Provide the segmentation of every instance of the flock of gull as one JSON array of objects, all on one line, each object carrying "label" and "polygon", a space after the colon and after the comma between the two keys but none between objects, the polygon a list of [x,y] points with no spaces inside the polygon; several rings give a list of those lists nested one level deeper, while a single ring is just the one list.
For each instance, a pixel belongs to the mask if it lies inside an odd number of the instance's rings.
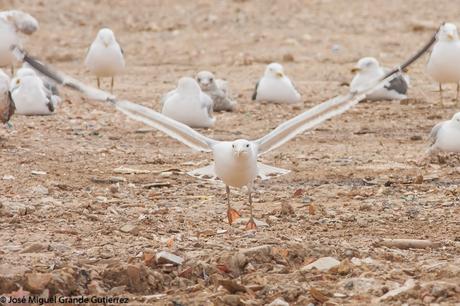
[{"label": "flock of gull", "polygon": [[[212,128],[216,121],[213,111],[235,111],[238,103],[232,98],[227,81],[215,78],[214,74],[208,71],[200,71],[194,78],[184,77],[178,80],[177,87],[163,96],[161,113],[135,103],[117,98],[113,93],[115,77],[123,73],[125,66],[124,53],[112,30],[105,28],[101,29],[89,47],[84,63],[86,67],[97,79],[97,88],[86,85],[56,70],[28,55],[21,44],[21,34],[31,35],[38,30],[39,24],[35,18],[22,11],[12,10],[0,12],[0,67],[11,67],[11,76],[0,69],[0,121],[11,127],[10,120],[13,115],[49,115],[55,112],[61,102],[57,86],[62,85],[81,92],[89,98],[109,103],[130,118],[154,127],[190,147],[203,152],[213,152],[213,161],[210,165],[188,172],[192,176],[207,179],[219,179],[226,185],[227,201],[227,218],[231,225],[241,214],[230,206],[230,187],[247,187],[251,215],[245,228],[252,229],[256,227],[252,211],[252,191],[255,178],[265,179],[285,174],[290,171],[259,163],[258,157],[282,145],[299,134],[312,129],[323,122],[346,111],[363,100],[406,100],[409,86],[409,78],[400,67],[392,71],[383,68],[375,58],[367,57],[360,59],[352,70],[355,74],[348,93],[331,99],[316,106],[283,123],[266,135],[256,140],[239,139],[234,141],[218,141],[200,134],[194,128]],[[460,74],[460,42],[455,24],[443,23],[437,32],[426,69],[428,73],[439,85],[440,101],[443,106],[442,84],[457,83],[457,102],[459,98]],[[294,104],[302,102],[301,95],[280,64],[272,63],[267,66],[263,75],[257,83],[252,96],[253,104],[258,102]],[[439,123],[432,130],[430,136],[432,142],[427,153],[450,152],[460,152],[460,112],[450,120]],[[100,89],[100,78],[111,78],[110,93]],[[14,73],[14,64],[21,61],[23,66]]]}]

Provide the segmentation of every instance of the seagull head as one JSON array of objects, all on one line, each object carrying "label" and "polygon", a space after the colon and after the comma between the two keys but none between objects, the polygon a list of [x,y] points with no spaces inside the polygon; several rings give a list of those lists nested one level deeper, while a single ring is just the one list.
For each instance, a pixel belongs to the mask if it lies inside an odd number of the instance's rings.
[{"label": "seagull head", "polygon": [[200,71],[196,76],[196,80],[200,86],[202,90],[205,90],[210,89],[213,84],[215,79],[213,73],[212,73],[208,71]]},{"label": "seagull head", "polygon": [[115,40],[115,36],[112,30],[108,28],[103,28],[98,32],[97,36],[101,43],[106,47],[110,46]]},{"label": "seagull head", "polygon": [[282,65],[277,63],[271,63],[266,67],[265,74],[266,77],[280,78],[284,78],[284,70]]},{"label": "seagull head", "polygon": [[16,73],[16,77],[19,78],[23,78],[29,76],[36,76],[36,72],[32,68],[22,67]]},{"label": "seagull head", "polygon": [[357,63],[354,68],[351,69],[351,72],[356,73],[371,73],[376,71],[380,68],[379,63],[375,58],[371,57],[366,57],[361,59],[357,62]]},{"label": "seagull head", "polygon": [[245,159],[249,158],[251,154],[253,151],[253,146],[251,142],[247,140],[241,139],[232,142],[232,146],[233,156],[237,159],[245,158]]},{"label": "seagull head", "polygon": [[198,84],[193,78],[187,77],[181,77],[178,82],[177,91],[182,94],[191,95],[199,95],[199,94],[201,90]]},{"label": "seagull head", "polygon": [[38,30],[39,26],[38,21],[32,16],[22,11],[16,10],[11,10],[8,19],[13,22],[15,27],[17,29],[25,34],[29,35],[33,33]]},{"label": "seagull head", "polygon": [[456,25],[452,23],[446,23],[442,25],[438,33],[438,40],[443,41],[454,41],[458,40],[458,34]]}]

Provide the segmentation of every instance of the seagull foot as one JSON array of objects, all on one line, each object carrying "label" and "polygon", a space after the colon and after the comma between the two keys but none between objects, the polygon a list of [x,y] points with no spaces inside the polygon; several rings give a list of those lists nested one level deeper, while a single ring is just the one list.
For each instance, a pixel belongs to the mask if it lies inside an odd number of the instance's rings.
[{"label": "seagull foot", "polygon": [[246,230],[252,230],[257,228],[257,227],[256,223],[255,223],[253,218],[251,217],[247,223],[246,226]]},{"label": "seagull foot", "polygon": [[227,211],[227,215],[229,224],[232,225],[237,219],[241,217],[240,213],[234,209],[233,208],[229,208]]}]

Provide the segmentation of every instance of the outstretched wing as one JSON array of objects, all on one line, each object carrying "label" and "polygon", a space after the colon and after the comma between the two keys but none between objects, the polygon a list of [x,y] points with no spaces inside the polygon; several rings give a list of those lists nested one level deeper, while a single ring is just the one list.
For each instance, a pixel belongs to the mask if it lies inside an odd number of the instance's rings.
[{"label": "outstretched wing", "polygon": [[181,142],[194,149],[204,152],[208,152],[212,151],[212,147],[218,142],[203,135],[186,125],[161,114],[149,108],[127,101],[119,101],[115,100],[114,103],[117,109],[129,117],[135,120],[151,126],[163,132],[173,138]]},{"label": "outstretched wing", "polygon": [[105,92],[86,85],[46,66],[42,64],[35,59],[29,56],[17,47],[12,51],[25,61],[29,63],[36,70],[59,83],[81,92],[92,99],[111,103],[115,105],[117,109],[136,121],[139,121],[151,126],[165,133],[175,139],[194,149],[205,152],[211,152],[212,148],[218,141],[212,139],[204,136],[188,126],[161,114],[149,108],[127,101],[122,101],[115,99],[115,97]]},{"label": "outstretched wing", "polygon": [[264,154],[282,145],[293,138],[297,135],[313,128],[325,121],[346,111],[358,103],[365,98],[365,94],[361,93],[350,93],[343,96],[339,96],[320,104],[280,125],[271,132],[263,137],[255,141],[258,147],[258,154]]},{"label": "outstretched wing", "polygon": [[30,66],[44,75],[54,80],[59,84],[81,92],[91,99],[101,101],[106,101],[114,99],[114,96],[109,94],[106,92],[86,85],[76,80],[41,63],[37,60],[27,54],[21,49],[17,46],[13,46],[12,51],[16,58],[20,61],[24,61],[30,64]]}]

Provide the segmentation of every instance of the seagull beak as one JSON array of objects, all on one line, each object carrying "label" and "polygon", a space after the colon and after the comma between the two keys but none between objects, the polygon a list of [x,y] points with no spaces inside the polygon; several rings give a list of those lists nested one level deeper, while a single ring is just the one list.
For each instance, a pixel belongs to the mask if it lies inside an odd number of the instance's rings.
[{"label": "seagull beak", "polygon": [[353,73],[357,73],[361,71],[361,68],[357,67],[353,67],[350,71]]},{"label": "seagull beak", "polygon": [[454,39],[454,35],[452,33],[448,33],[447,36],[449,40],[453,40]]},{"label": "seagull beak", "polygon": [[277,72],[276,75],[278,78],[283,78],[284,76],[285,75],[281,72]]}]

